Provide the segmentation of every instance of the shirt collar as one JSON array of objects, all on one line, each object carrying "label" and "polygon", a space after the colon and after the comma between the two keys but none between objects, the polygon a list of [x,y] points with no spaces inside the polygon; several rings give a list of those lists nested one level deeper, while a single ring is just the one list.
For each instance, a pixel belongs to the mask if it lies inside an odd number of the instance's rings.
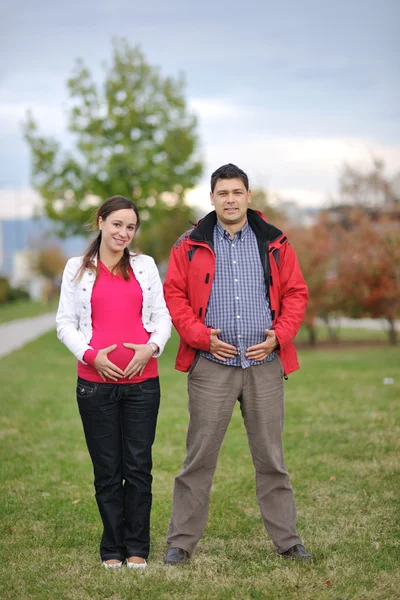
[{"label": "shirt collar", "polygon": [[[228,231],[224,229],[220,222],[217,219],[216,226],[217,232],[222,239],[227,238],[230,240],[230,235]],[[240,239],[244,237],[244,236],[247,232],[249,228],[248,222],[246,219],[246,222],[242,229],[235,233],[234,240],[235,238]]]}]

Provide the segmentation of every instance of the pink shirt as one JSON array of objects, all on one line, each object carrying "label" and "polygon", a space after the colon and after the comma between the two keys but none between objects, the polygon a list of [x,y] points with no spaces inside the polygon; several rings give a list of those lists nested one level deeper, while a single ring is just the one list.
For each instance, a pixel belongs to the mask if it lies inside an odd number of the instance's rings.
[{"label": "pink shirt", "polygon": [[[93,335],[89,343],[94,350],[86,350],[83,358],[88,365],[78,362],[78,376],[91,382],[105,382],[93,366],[98,351],[117,343],[117,348],[108,354],[108,359],[120,368],[124,370],[134,355],[134,351],[123,346],[123,343],[146,344],[151,336],[145,329],[142,322],[142,311],[143,297],[141,288],[131,268],[129,266],[130,279],[125,281],[121,275],[113,275],[101,261],[100,270],[92,292],[91,302]],[[158,376],[158,365],[156,359],[151,358],[147,364],[141,376],[136,375],[131,379],[123,378],[115,382],[107,378],[107,383],[136,383]]]}]

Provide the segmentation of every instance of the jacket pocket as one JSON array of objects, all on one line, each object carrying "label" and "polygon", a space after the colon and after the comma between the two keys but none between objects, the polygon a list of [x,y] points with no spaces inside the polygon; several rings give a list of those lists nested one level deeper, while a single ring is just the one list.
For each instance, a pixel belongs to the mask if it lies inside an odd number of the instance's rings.
[{"label": "jacket pocket", "polygon": [[200,352],[197,352],[195,357],[189,369],[188,373],[188,377],[192,377],[197,366],[199,362],[201,356]]},{"label": "jacket pocket", "polygon": [[281,378],[283,378],[285,374],[284,372],[284,368],[280,357],[281,356],[277,355],[275,360],[277,360],[279,362]]}]

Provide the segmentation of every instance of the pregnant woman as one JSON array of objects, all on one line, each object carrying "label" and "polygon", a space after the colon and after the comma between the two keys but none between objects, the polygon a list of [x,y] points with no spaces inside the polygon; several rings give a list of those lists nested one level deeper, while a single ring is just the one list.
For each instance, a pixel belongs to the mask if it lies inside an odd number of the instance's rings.
[{"label": "pregnant woman", "polygon": [[64,269],[59,306],[56,319],[58,337],[78,359],[77,399],[88,449],[93,463],[96,498],[104,529],[100,545],[100,557],[105,568],[120,568],[126,559],[128,568],[145,569],[150,545],[150,515],[152,499],[152,445],[154,441],[160,398],[157,358],[161,353],[171,333],[171,319],[164,300],[161,281],[154,260],[149,256],[134,253],[128,249],[141,223],[136,205],[122,196],[113,196],[104,202],[97,211],[96,222],[98,234],[83,256],[70,259]]}]

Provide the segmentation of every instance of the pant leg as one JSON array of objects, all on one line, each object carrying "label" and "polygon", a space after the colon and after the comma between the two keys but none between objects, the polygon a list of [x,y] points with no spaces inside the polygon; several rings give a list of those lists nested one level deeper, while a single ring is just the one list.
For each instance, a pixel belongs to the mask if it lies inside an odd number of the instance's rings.
[{"label": "pant leg", "polygon": [[152,447],[155,437],[156,426],[160,400],[160,389],[158,376],[137,384],[122,384],[122,411],[123,459],[124,498],[125,502],[124,515],[124,544],[126,556],[148,557],[150,545],[150,516],[152,501]]},{"label": "pant leg", "polygon": [[241,409],[245,424],[256,475],[256,492],[264,525],[278,552],[283,552],[292,546],[302,542],[296,531],[296,511],[293,491],[289,481],[289,475],[286,469],[283,456],[282,435],[284,420],[284,405],[283,374],[280,358],[243,370],[243,390],[241,400]]},{"label": "pant leg", "polygon": [[124,500],[122,481],[122,442],[120,416],[119,391],[119,386],[115,384],[95,383],[78,378],[77,389],[77,399],[84,430],[87,446],[93,463],[96,498],[104,529],[100,547],[101,560],[117,559],[124,560],[123,532]]},{"label": "pant leg", "polygon": [[168,546],[181,548],[191,553],[202,535],[208,518],[210,491],[220,449],[237,399],[240,394],[241,380],[241,369],[222,365],[198,356],[188,376],[189,413],[190,417],[186,443],[187,455],[180,474],[175,478],[172,514],[167,540]]}]

